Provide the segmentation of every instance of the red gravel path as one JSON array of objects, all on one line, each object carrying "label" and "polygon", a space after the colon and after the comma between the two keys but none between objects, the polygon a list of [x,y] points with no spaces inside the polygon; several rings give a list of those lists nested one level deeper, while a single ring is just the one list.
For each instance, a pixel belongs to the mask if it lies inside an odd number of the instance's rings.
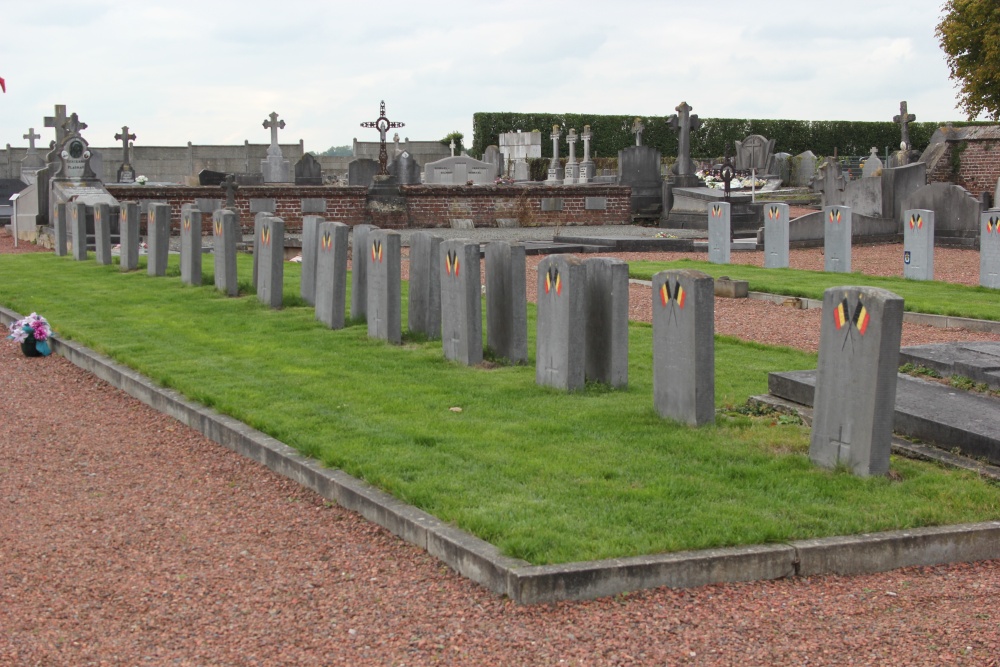
[{"label": "red gravel path", "polygon": [[166,418],[59,358],[25,359],[11,342],[0,342],[0,634],[0,665],[604,665],[743,664],[1000,665],[1000,562],[904,570],[862,577],[829,577],[708,587],[685,591],[661,589],[592,602],[521,608],[455,575],[427,554]]}]

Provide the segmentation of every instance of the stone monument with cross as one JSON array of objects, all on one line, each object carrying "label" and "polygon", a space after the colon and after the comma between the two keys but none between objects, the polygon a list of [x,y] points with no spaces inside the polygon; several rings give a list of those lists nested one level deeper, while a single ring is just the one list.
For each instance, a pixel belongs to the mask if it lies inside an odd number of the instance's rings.
[{"label": "stone monument with cross", "polygon": [[907,103],[905,100],[900,102],[900,114],[893,116],[893,122],[900,125],[901,136],[900,151],[894,152],[890,159],[889,167],[903,166],[919,158],[919,152],[913,151],[909,133],[909,123],[914,122],[916,118],[915,114],[908,113]]},{"label": "stone monument with cross", "polygon": [[235,174],[227,174],[224,181],[220,184],[220,188],[224,190],[226,199],[224,209],[239,213],[235,203],[235,193],[239,188]]},{"label": "stone monument with cross", "polygon": [[642,134],[645,128],[645,126],[640,117],[636,117],[634,120],[631,131],[635,136],[636,146],[642,146]]},{"label": "stone monument with cross", "polygon": [[685,102],[683,102],[675,108],[677,114],[671,115],[668,119],[671,128],[678,133],[678,159],[672,170],[674,174],[673,187],[697,187],[701,181],[695,174],[694,164],[690,156],[690,134],[692,130],[697,130],[700,126],[700,118],[695,114],[690,114],[692,107]]},{"label": "stone monument with cross", "polygon": [[45,168],[45,161],[38,152],[34,141],[41,138],[41,135],[35,133],[34,128],[29,128],[28,133],[22,136],[29,141],[29,146],[24,158],[21,162],[20,176],[22,181],[30,185],[36,183],[36,175],[38,171]]},{"label": "stone monument with cross", "polygon": [[290,160],[284,159],[278,141],[278,130],[284,128],[286,124],[284,120],[278,120],[277,112],[272,112],[267,120],[263,121],[263,127],[270,130],[270,144],[267,150],[267,157],[261,161],[261,171],[264,183],[292,183]]},{"label": "stone monument with cross", "polygon": [[550,161],[546,182],[552,184],[558,184],[562,182],[565,176],[565,170],[560,166],[559,153],[559,140],[562,135],[560,125],[554,124],[552,128],[551,138],[553,143],[553,155]]},{"label": "stone monument with cross", "polygon": [[564,169],[565,175],[563,183],[567,185],[575,184],[579,181],[580,167],[576,160],[575,150],[578,137],[575,128],[570,128],[567,135],[567,143],[569,148],[567,162]]},{"label": "stone monument with cross", "polygon": [[593,136],[590,125],[585,125],[580,136],[583,143],[583,159],[580,165],[580,173],[577,183],[586,184],[594,179],[596,172],[595,164],[591,158],[590,153],[590,143]]},{"label": "stone monument with cross", "polygon": [[134,183],[136,174],[130,163],[130,143],[136,139],[136,135],[129,132],[128,126],[123,126],[121,132],[115,134],[115,141],[122,141],[123,151],[122,163],[117,172],[117,183]]}]

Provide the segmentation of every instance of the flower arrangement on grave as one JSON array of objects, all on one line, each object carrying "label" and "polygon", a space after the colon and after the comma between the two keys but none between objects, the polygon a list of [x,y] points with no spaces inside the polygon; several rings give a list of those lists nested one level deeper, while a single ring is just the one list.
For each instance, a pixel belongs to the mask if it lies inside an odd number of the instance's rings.
[{"label": "flower arrangement on grave", "polygon": [[26,356],[47,356],[52,353],[48,341],[52,334],[51,327],[45,318],[33,312],[28,316],[10,325],[10,333],[7,338],[13,340],[21,345],[22,351]]},{"label": "flower arrangement on grave", "polygon": [[[730,189],[734,190],[753,187],[760,188],[764,187],[768,181],[759,178],[755,179],[748,173],[742,175],[738,175],[731,180]],[[704,181],[706,187],[717,189],[724,189],[724,183],[718,170],[704,170],[696,172],[696,175]]]},{"label": "flower arrangement on grave", "polygon": [[136,178],[136,182],[140,185],[144,185],[148,182],[148,178],[144,175],[140,175]]}]

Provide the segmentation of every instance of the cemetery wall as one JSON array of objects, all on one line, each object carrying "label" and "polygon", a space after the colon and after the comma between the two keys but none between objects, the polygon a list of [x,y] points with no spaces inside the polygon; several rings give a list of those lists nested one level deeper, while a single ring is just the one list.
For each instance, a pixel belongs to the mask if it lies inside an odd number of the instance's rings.
[{"label": "cemetery wall", "polygon": [[984,192],[993,193],[1000,175],[1000,136],[996,139],[969,139],[958,141],[948,141],[944,150],[933,165],[929,165],[928,183],[952,183],[960,186],[977,196]]}]

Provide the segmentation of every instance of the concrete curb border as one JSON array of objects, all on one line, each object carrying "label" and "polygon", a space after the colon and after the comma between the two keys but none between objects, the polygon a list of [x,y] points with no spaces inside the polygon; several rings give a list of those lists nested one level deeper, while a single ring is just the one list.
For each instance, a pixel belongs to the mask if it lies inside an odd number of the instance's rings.
[{"label": "concrete curb border", "polygon": [[[884,571],[914,565],[929,565],[1000,558],[1000,521],[779,543],[542,566],[504,556],[494,546],[397,499],[341,471],[322,467],[317,461],[304,457],[287,445],[236,420],[190,400],[175,391],[157,386],[140,374],[77,343],[53,338],[53,350],[69,361],[155,409],[174,418],[216,442],[247,457],[353,511],[433,555],[464,576],[521,604],[590,599],[659,586],[682,588],[712,584],[828,574],[858,574]],[[8,325],[21,316],[0,306],[0,323]]]}]

